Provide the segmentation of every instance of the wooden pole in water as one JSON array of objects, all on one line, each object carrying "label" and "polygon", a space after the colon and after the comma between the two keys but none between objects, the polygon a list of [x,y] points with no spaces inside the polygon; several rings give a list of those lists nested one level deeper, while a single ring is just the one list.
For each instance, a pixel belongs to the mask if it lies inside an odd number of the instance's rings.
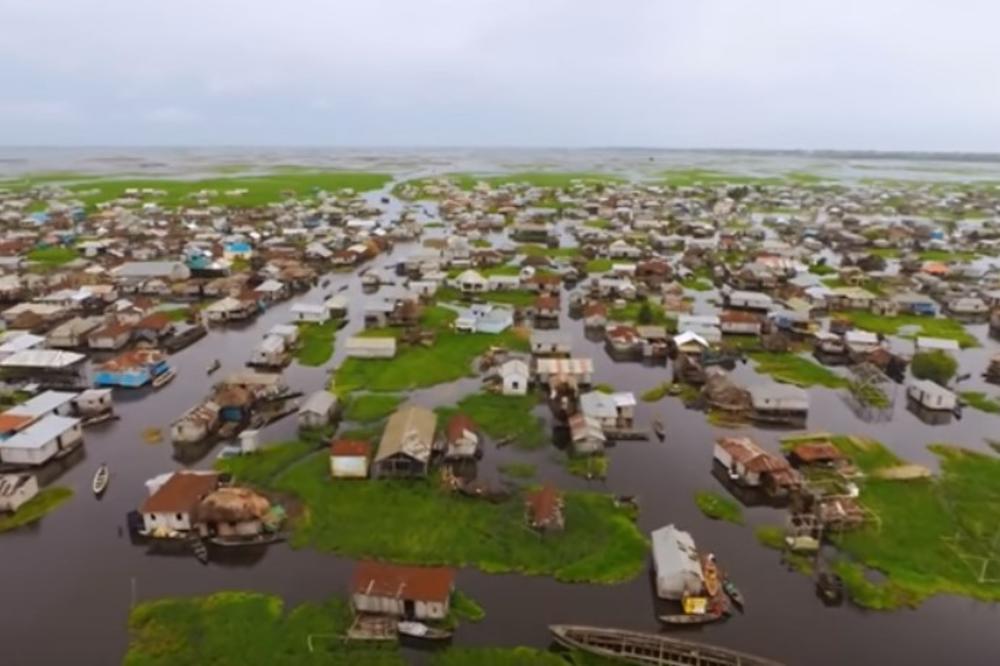
[{"label": "wooden pole in water", "polygon": [[136,604],[136,579],[133,575],[130,580],[131,592],[131,603],[130,607],[134,608]]}]

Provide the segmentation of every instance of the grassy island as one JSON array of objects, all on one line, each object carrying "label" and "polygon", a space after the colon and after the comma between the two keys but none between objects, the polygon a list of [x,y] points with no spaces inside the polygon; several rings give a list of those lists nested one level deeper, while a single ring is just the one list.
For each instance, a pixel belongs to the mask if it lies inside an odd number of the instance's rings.
[{"label": "grassy island", "polygon": [[74,494],[72,489],[65,487],[51,487],[42,490],[33,498],[24,504],[14,514],[0,514],[0,533],[15,529],[38,521],[46,515],[71,498]]},{"label": "grassy island", "polygon": [[326,454],[309,455],[315,446],[297,441],[270,447],[256,455],[219,461],[219,467],[232,473],[239,480],[300,498],[304,508],[295,522],[292,544],[296,547],[309,547],[354,557],[369,557],[410,564],[476,566],[487,572],[518,572],[534,575],[549,575],[566,582],[618,583],[630,579],[642,571],[647,553],[647,542],[634,523],[630,510],[616,507],[609,496],[588,492],[565,493],[565,531],[540,535],[527,528],[521,494],[499,504],[459,496],[443,487],[436,479],[396,481],[382,480],[331,480]]}]

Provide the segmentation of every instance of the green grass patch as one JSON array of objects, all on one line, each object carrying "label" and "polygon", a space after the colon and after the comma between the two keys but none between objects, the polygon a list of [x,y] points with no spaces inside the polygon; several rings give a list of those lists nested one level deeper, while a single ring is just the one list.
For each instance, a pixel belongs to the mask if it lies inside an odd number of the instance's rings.
[{"label": "green grass patch", "polygon": [[615,387],[609,384],[605,383],[599,383],[593,386],[594,390],[600,392],[608,394],[614,393],[616,391]]},{"label": "green grass patch", "polygon": [[923,261],[948,262],[959,262],[972,261],[979,257],[978,253],[970,251],[927,250],[918,253],[919,259]]},{"label": "green grass patch", "polygon": [[970,406],[975,409],[992,414],[1000,413],[1000,399],[988,396],[984,392],[974,391],[966,391],[960,393],[961,398]]},{"label": "green grass patch", "polygon": [[611,270],[614,262],[610,259],[604,258],[598,258],[587,261],[586,266],[586,271],[589,273],[603,273]]},{"label": "green grass patch", "polygon": [[[263,593],[226,591],[202,597],[164,599],[143,603],[131,610],[129,617],[130,644],[123,663],[127,666],[245,666],[249,664],[267,664],[271,666],[289,666],[301,664],[370,664],[374,666],[402,666],[404,662],[396,645],[367,642],[346,642],[341,638],[352,623],[352,612],[348,603],[337,598],[321,604],[307,603],[286,612],[281,598]],[[311,635],[314,651],[308,649]]]},{"label": "green grass patch", "polygon": [[485,619],[486,613],[482,606],[472,598],[460,591],[453,592],[450,606],[452,615],[459,620],[474,622],[480,622]]},{"label": "green grass patch", "polygon": [[[295,169],[264,175],[217,178],[194,180],[164,179],[120,179],[92,180],[70,186],[70,190],[81,193],[79,197],[85,204],[90,205],[123,197],[128,189],[150,189],[162,192],[162,196],[145,196],[142,201],[152,201],[169,208],[184,205],[198,205],[193,195],[199,192],[214,191],[207,199],[209,204],[239,207],[253,207],[286,200],[289,196],[302,199],[314,197],[320,191],[334,193],[348,188],[358,192],[374,190],[384,186],[392,177],[386,174],[342,171],[312,171]],[[242,195],[228,194],[244,189],[248,191]]]},{"label": "green grass patch", "polygon": [[505,464],[499,466],[500,473],[508,477],[515,479],[530,479],[535,477],[537,473],[537,469],[535,465],[528,463],[523,463],[514,462]]},{"label": "green grass patch", "polygon": [[403,401],[404,397],[394,394],[372,393],[366,393],[353,396],[345,411],[344,418],[349,421],[364,423],[378,421],[391,415]]},{"label": "green grass patch", "polygon": [[[475,299],[493,303],[510,305],[516,307],[525,307],[533,304],[539,295],[535,292],[524,289],[511,289],[509,290],[498,290],[479,293],[475,294]],[[435,297],[439,302],[452,302],[461,303],[465,298],[461,291],[452,287],[442,287],[437,290]]]},{"label": "green grass patch", "polygon": [[583,223],[585,227],[600,229],[607,229],[612,226],[610,221],[606,219],[602,218],[595,218],[586,221]]},{"label": "green grass patch", "polygon": [[296,521],[293,546],[307,546],[352,557],[371,557],[403,563],[478,567],[490,573],[517,572],[535,575],[550,575],[564,582],[618,583],[632,578],[644,570],[648,544],[626,511],[616,507],[609,496],[593,493],[569,492],[564,495],[566,530],[541,536],[526,527],[522,500],[519,496],[497,505],[453,494],[431,480],[353,482],[330,479],[327,458],[319,454],[291,467],[273,483],[274,489],[299,495],[308,510]]},{"label": "green grass patch", "polygon": [[295,357],[299,364],[311,367],[321,366],[331,359],[334,351],[334,340],[341,324],[340,319],[332,319],[323,323],[308,322],[299,324],[299,342],[295,353]]},{"label": "green grass patch", "polygon": [[[905,327],[918,327],[920,336],[957,340],[962,348],[966,348],[980,346],[977,338],[966,330],[960,322],[954,320],[927,316],[903,314],[895,316],[885,316],[872,313],[868,311],[853,310],[833,313],[833,317],[847,319],[860,329],[886,335],[897,335],[898,331]],[[903,337],[916,337],[909,334]]]},{"label": "green grass patch", "polygon": [[515,330],[509,330],[497,335],[480,333],[470,334],[447,331],[438,331],[433,347],[405,346],[400,347],[394,359],[369,359],[347,358],[335,373],[335,389],[342,395],[360,389],[385,392],[398,392],[450,382],[466,377],[475,376],[472,365],[474,360],[492,346],[503,346],[520,351],[528,351],[528,341]]},{"label": "green grass patch", "polygon": [[837,272],[837,269],[826,264],[817,263],[810,265],[809,272],[816,275],[825,276],[833,274]]},{"label": "green grass patch", "polygon": [[186,307],[176,307],[158,311],[167,316],[172,322],[185,322],[191,313],[191,309]]},{"label": "green grass patch", "polygon": [[526,647],[502,648],[477,648],[455,647],[435,654],[429,662],[430,666],[568,666],[572,663],[581,666],[596,665],[600,662],[583,662],[574,660],[568,663],[562,656],[555,653]]},{"label": "green grass patch", "polygon": [[[635,324],[641,323],[644,302],[636,301],[632,301],[622,307],[612,308],[609,312],[609,317],[612,321]],[[647,324],[667,326],[668,318],[663,310],[661,306],[649,302],[645,302],[648,306],[650,319]]]},{"label": "green grass patch", "polygon": [[644,392],[640,395],[640,399],[645,402],[657,402],[668,395],[673,390],[674,384],[671,382],[663,382],[663,383]]},{"label": "green grass patch", "polygon": [[785,530],[782,526],[766,525],[762,525],[755,528],[754,533],[757,540],[760,544],[768,548],[778,550],[784,550],[785,546]]},{"label": "green grass patch", "polygon": [[317,449],[317,444],[301,440],[292,440],[272,445],[265,449],[250,454],[216,460],[215,469],[229,473],[240,483],[262,487],[266,487],[273,479],[290,466]]},{"label": "green grass patch", "polygon": [[777,381],[791,384],[802,387],[822,386],[828,388],[835,389],[847,387],[848,381],[825,367],[804,358],[791,353],[761,352],[751,352],[750,356],[754,361],[757,372],[771,376]]},{"label": "green grass patch", "polygon": [[576,180],[588,185],[609,184],[624,182],[623,178],[611,174],[588,172],[516,172],[507,174],[482,176],[473,174],[454,174],[447,177],[463,189],[472,189],[477,183],[484,182],[494,187],[511,184],[538,187],[563,189],[574,185]]},{"label": "green grass patch", "polygon": [[834,564],[833,569],[842,579],[849,598],[858,605],[873,610],[891,610],[904,606],[914,606],[917,600],[903,588],[889,581],[878,583],[872,581],[867,577],[865,568],[855,563],[844,560],[839,560]]},{"label": "green grass patch", "polygon": [[65,502],[73,496],[73,490],[67,487],[51,487],[40,490],[36,496],[24,504],[14,514],[0,514],[0,533],[9,531],[36,522]]},{"label": "green grass patch", "polygon": [[704,515],[715,520],[721,520],[740,525],[744,523],[742,508],[740,504],[729,498],[711,491],[697,491],[695,495],[695,502]]},{"label": "green grass patch", "polygon": [[714,285],[710,281],[700,277],[694,276],[690,276],[679,281],[679,283],[686,289],[702,292],[714,289]]},{"label": "green grass patch", "polygon": [[442,419],[446,419],[455,412],[460,412],[470,417],[484,433],[494,439],[510,439],[519,449],[530,450],[543,448],[551,438],[546,430],[544,420],[533,415],[532,411],[538,404],[537,396],[531,394],[523,396],[509,396],[487,393],[477,393],[463,397],[454,408],[442,407],[437,410]]},{"label": "green grass patch", "polygon": [[672,169],[662,172],[660,179],[663,185],[675,187],[711,186],[726,185],[775,185],[783,183],[784,179],[777,177],[756,177],[723,172],[715,170],[691,168],[693,169]]},{"label": "green grass patch", "polygon": [[577,456],[571,455],[566,458],[566,468],[569,473],[575,476],[588,479],[602,479],[606,478],[610,464],[609,458],[604,455],[589,455]]},{"label": "green grass patch", "polygon": [[58,267],[73,261],[79,257],[79,253],[75,248],[63,246],[49,246],[45,247],[37,247],[28,252],[27,257],[29,261],[53,267]]}]

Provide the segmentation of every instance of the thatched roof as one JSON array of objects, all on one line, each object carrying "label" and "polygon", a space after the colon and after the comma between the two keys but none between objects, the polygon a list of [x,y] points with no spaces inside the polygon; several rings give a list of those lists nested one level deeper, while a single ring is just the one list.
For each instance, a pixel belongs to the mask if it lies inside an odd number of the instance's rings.
[{"label": "thatched roof", "polygon": [[199,504],[194,515],[197,521],[217,523],[232,523],[257,520],[263,519],[271,510],[271,504],[267,498],[247,488],[235,487],[222,487],[206,496]]}]

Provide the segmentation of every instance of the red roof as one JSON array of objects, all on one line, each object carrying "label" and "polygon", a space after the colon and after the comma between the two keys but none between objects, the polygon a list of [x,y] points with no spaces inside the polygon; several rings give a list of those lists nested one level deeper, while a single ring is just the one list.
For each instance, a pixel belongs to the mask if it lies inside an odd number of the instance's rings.
[{"label": "red roof", "polygon": [[557,518],[559,512],[561,500],[561,495],[551,484],[547,484],[537,491],[527,494],[526,499],[531,515],[532,523],[536,525],[545,525]]},{"label": "red roof", "polygon": [[450,418],[446,426],[446,434],[449,442],[454,442],[461,438],[465,431],[475,432],[476,428],[476,424],[466,414],[457,413]]},{"label": "red roof", "polygon": [[131,369],[137,367],[156,364],[164,360],[166,357],[161,351],[153,349],[136,349],[125,352],[106,362],[99,367],[102,369],[114,371]]},{"label": "red roof", "polygon": [[141,513],[190,513],[205,496],[217,489],[219,475],[214,473],[196,473],[181,471],[173,474],[154,494],[147,498],[140,508]]},{"label": "red roof", "polygon": [[607,312],[607,308],[604,304],[598,303],[594,303],[587,305],[584,309],[584,317],[599,316],[606,316]]},{"label": "red roof", "polygon": [[538,310],[559,310],[559,300],[557,297],[547,296],[540,296],[536,298],[535,305]]},{"label": "red roof", "polygon": [[450,597],[454,584],[454,573],[452,569],[441,567],[415,567],[401,566],[372,562],[360,562],[357,567],[353,576],[352,587],[353,593],[407,600],[431,602],[444,602]]},{"label": "red roof", "polygon": [[15,432],[21,429],[33,420],[31,416],[2,413],[0,416],[0,433]]},{"label": "red roof", "polygon": [[331,443],[330,448],[330,455],[341,457],[368,457],[371,450],[371,445],[367,442],[362,440],[338,439]]}]

